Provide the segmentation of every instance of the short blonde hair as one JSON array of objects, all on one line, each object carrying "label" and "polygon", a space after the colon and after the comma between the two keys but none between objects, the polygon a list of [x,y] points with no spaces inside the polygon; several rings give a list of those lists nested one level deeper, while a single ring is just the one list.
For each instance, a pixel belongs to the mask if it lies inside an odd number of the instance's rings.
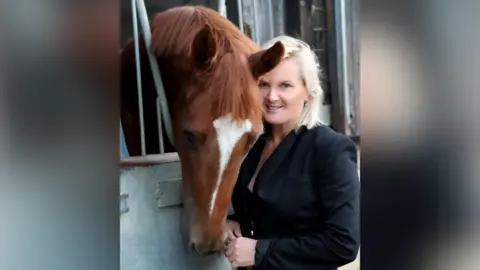
[{"label": "short blonde hair", "polygon": [[306,103],[297,126],[297,128],[301,126],[305,126],[310,129],[321,124],[323,124],[320,118],[321,103],[323,102],[324,94],[323,89],[322,89],[319,76],[321,71],[318,60],[314,52],[311,50],[309,45],[298,39],[288,36],[278,36],[264,43],[261,49],[267,49],[274,45],[279,40],[285,48],[284,59],[292,57],[296,59],[299,65],[301,79],[302,79],[308,92],[310,98]]}]

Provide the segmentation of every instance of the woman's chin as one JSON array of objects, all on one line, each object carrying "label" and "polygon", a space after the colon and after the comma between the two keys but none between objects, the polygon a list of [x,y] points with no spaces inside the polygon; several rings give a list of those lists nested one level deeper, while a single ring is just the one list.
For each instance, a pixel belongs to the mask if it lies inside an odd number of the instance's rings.
[{"label": "woman's chin", "polygon": [[281,118],[276,116],[265,115],[264,118],[268,123],[274,125],[281,124],[285,122],[284,119]]}]

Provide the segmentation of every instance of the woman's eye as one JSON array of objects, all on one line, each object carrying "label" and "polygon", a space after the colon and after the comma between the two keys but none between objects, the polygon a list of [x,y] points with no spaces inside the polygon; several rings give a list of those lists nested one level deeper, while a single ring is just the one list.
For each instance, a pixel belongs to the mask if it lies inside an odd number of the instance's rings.
[{"label": "woman's eye", "polygon": [[291,85],[287,83],[285,83],[281,84],[282,89],[283,88],[287,88],[292,86]]},{"label": "woman's eye", "polygon": [[268,84],[265,82],[260,82],[259,85],[260,88],[264,88],[268,87]]}]

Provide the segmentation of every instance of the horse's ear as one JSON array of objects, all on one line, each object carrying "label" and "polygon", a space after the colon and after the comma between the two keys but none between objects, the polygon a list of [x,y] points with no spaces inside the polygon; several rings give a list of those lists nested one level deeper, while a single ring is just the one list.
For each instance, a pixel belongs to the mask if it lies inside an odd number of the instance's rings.
[{"label": "horse's ear", "polygon": [[264,74],[267,73],[277,66],[283,58],[284,56],[285,49],[282,43],[279,41],[272,46],[268,49],[260,51],[251,55],[249,59],[249,62],[252,73],[256,80],[257,79]]},{"label": "horse's ear", "polygon": [[192,44],[191,52],[193,59],[195,65],[200,68],[207,68],[211,66],[214,62],[217,57],[218,53],[218,48],[217,39],[213,31],[209,25],[205,25],[196,35]]}]

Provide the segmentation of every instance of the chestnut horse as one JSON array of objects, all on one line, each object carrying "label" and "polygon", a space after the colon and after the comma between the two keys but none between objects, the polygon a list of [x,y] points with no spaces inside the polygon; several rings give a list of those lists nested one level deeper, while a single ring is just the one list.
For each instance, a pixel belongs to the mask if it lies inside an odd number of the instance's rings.
[{"label": "chestnut horse", "polygon": [[[261,101],[257,83],[258,78],[275,67],[283,59],[284,47],[280,42],[268,50],[260,51],[259,47],[233,24],[214,10],[199,6],[184,6],[169,9],[154,16],[151,22],[152,36],[150,50],[157,58],[172,119],[174,141],[181,163],[183,181],[184,209],[187,219],[189,247],[200,254],[223,250],[225,237],[224,225],[232,193],[242,161],[263,130],[261,111]],[[129,150],[132,155],[140,155],[139,124],[139,116],[137,103],[134,46],[133,40],[128,41],[122,52],[122,121]],[[141,41],[142,82],[145,117],[145,130],[147,146],[152,145],[146,154],[158,152],[158,134],[155,102],[157,97],[144,43]]]}]

